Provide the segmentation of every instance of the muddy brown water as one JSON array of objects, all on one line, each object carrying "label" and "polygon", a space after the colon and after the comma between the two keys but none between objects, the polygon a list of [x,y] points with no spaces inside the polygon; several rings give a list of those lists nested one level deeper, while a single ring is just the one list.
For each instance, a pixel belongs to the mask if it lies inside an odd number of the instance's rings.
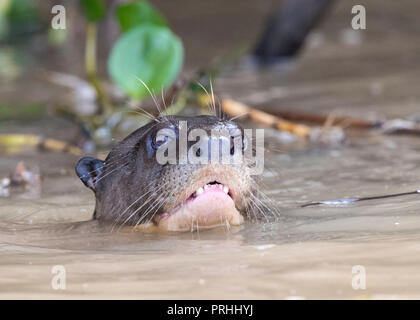
[{"label": "muddy brown water", "polygon": [[[19,194],[0,199],[0,298],[276,298],[420,298],[420,195],[363,202],[344,206],[298,207],[308,201],[403,192],[420,189],[420,138],[412,136],[389,136],[376,131],[349,131],[346,145],[324,146],[297,141],[286,143],[277,133],[267,128],[266,138],[270,146],[265,158],[266,166],[263,176],[263,190],[276,204],[282,214],[278,221],[267,223],[247,223],[241,227],[195,233],[165,234],[148,234],[128,231],[110,233],[108,228],[90,220],[95,198],[74,175],[73,167],[78,158],[63,154],[40,153],[35,151],[12,155],[1,155],[0,172],[3,177],[22,159],[29,166],[39,166],[43,177],[41,197],[31,198]],[[333,112],[365,118],[402,118],[417,114],[420,104],[418,85],[420,76],[418,31],[420,27],[415,12],[419,12],[420,6],[411,1],[398,4],[370,1],[368,7],[368,30],[356,33],[349,28],[351,2],[345,1],[334,8],[330,16],[312,36],[305,51],[297,61],[283,67],[258,70],[243,65],[227,71],[216,81],[216,90],[221,94],[259,107],[293,109],[324,113]],[[39,132],[65,138],[70,129],[60,120],[48,120],[46,124],[3,125],[0,131]],[[52,268],[60,264],[66,269],[66,290],[52,289]],[[352,289],[352,267],[362,265],[366,271],[366,290]],[[175,22],[175,27],[182,31],[183,25]],[[193,43],[194,33],[188,37]]]}]

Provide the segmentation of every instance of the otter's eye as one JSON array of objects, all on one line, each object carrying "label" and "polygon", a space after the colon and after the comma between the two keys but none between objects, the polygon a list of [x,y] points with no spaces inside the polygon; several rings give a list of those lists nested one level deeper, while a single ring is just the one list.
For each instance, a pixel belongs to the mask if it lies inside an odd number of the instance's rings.
[{"label": "otter's eye", "polygon": [[159,131],[156,135],[153,141],[153,148],[157,150],[158,148],[174,138],[176,138],[175,133],[174,131],[168,128],[167,128],[159,130]]},{"label": "otter's eye", "polygon": [[159,147],[168,141],[168,137],[166,136],[160,135],[155,138],[155,144],[158,148]]}]

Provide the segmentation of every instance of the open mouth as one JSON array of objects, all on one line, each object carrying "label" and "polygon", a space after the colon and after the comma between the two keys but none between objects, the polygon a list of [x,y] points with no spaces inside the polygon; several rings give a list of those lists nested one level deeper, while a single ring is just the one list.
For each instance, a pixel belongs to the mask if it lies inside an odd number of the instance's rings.
[{"label": "open mouth", "polygon": [[195,199],[208,192],[212,193],[213,192],[222,192],[227,195],[233,200],[232,193],[228,186],[222,184],[217,181],[213,181],[204,185],[203,187],[199,187],[187,200],[188,201],[192,201]]},{"label": "open mouth", "polygon": [[220,183],[219,181],[214,180],[199,187],[184,201],[179,204],[173,209],[160,215],[159,219],[157,223],[160,228],[171,231],[185,231],[212,228],[222,226],[238,225],[243,222],[243,218],[235,206],[234,197],[234,193],[227,184]]}]

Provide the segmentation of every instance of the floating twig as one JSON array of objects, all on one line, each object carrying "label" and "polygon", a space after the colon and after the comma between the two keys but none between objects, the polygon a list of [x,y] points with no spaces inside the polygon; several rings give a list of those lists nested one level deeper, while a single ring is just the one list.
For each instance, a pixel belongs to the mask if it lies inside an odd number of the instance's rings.
[{"label": "floating twig", "polygon": [[[276,109],[270,109],[269,112],[274,115],[281,117],[287,120],[294,121],[304,122],[316,124],[324,124],[328,119],[331,115],[323,115],[315,114],[307,112],[286,110]],[[377,121],[373,121],[344,116],[345,117],[341,117],[335,116],[331,124],[332,125],[340,125],[345,124],[346,127],[361,128],[374,128],[380,126],[382,122]]]},{"label": "floating twig", "polygon": [[301,205],[301,207],[305,207],[321,205],[345,205],[351,203],[362,201],[373,200],[398,197],[409,195],[420,194],[420,190],[417,190],[413,191],[400,193],[375,196],[363,197],[345,198],[333,200],[328,200],[312,202]]},{"label": "floating twig", "polygon": [[233,117],[238,117],[243,115],[244,118],[248,118],[254,121],[277,129],[282,131],[286,131],[297,135],[301,137],[308,137],[311,132],[311,128],[305,125],[296,123],[282,119],[282,118],[260,110],[252,108],[242,103],[229,99],[223,99],[221,103],[222,110],[227,114]]},{"label": "floating twig", "polygon": [[59,152],[63,152],[79,156],[83,152],[81,152],[80,148],[71,145],[66,142],[55,139],[47,138],[42,137],[42,136],[26,134],[0,134],[0,147],[3,146],[12,153],[26,146],[39,148],[45,150]]}]

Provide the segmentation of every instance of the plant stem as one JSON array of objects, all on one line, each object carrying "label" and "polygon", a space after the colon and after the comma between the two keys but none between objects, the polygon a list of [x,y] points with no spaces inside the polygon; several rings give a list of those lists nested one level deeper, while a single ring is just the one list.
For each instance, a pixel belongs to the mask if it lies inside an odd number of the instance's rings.
[{"label": "plant stem", "polygon": [[97,28],[96,23],[90,22],[88,22],[87,25],[86,33],[85,56],[85,70],[88,76],[96,75],[96,48]]},{"label": "plant stem", "polygon": [[97,31],[97,24],[93,22],[88,22],[87,25],[86,35],[85,52],[85,71],[88,79],[91,84],[96,90],[100,107],[99,113],[103,115],[108,115],[112,113],[112,106],[110,102],[109,98],[105,91],[103,90],[99,79],[97,73],[96,61],[97,61],[96,53]]},{"label": "plant stem", "polygon": [[185,107],[187,103],[188,97],[190,95],[189,92],[185,91],[181,92],[180,92],[175,103],[171,105],[165,110],[160,114],[164,116],[171,115],[175,115],[180,113]]}]

